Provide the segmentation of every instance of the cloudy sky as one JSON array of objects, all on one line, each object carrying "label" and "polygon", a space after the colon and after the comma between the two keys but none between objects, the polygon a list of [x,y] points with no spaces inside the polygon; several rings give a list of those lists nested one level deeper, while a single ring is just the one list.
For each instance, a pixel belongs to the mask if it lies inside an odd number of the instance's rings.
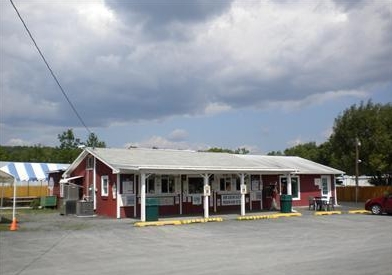
[{"label": "cloudy sky", "polygon": [[[334,119],[350,106],[370,99],[376,103],[392,102],[392,0],[340,1],[325,0],[315,1],[245,1],[179,0],[81,1],[13,0],[69,98],[90,130],[110,147],[124,147],[129,146],[186,149],[205,149],[211,147],[231,148],[246,147],[254,153],[267,153],[273,150],[282,150],[300,143],[314,141],[319,144],[327,140],[332,130]],[[1,1],[1,36],[0,145],[59,145],[57,135],[70,128],[84,141],[88,134],[51,76],[9,1]]]}]

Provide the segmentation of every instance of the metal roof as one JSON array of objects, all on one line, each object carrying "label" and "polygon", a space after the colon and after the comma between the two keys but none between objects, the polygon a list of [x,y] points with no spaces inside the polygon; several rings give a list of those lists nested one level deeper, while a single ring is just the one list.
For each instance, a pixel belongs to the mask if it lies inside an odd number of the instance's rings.
[{"label": "metal roof", "polygon": [[103,148],[86,148],[64,174],[69,176],[71,171],[89,154],[93,155],[113,169],[113,173],[122,173],[138,171],[142,171],[148,173],[214,173],[250,173],[273,174],[297,173],[300,174],[344,174],[344,172],[339,170],[310,161],[299,157],[279,156],[249,155],[245,155],[222,153],[201,152],[184,150],[173,150],[134,148],[126,149]]}]

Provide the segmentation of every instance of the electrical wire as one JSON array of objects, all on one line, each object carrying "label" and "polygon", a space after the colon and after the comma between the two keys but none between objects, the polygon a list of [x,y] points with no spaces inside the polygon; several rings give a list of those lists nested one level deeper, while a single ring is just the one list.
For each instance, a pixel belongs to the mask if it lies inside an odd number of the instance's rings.
[{"label": "electrical wire", "polygon": [[10,2],[15,10],[18,16],[32,41],[33,41],[34,45],[47,67],[50,72],[50,73],[60,89],[63,95],[81,123],[90,135],[92,134],[92,133],[80,115],[61,85],[53,71],[47,61],[37,44],[30,31],[25,22],[21,16],[17,8],[13,2],[14,1],[10,0]]}]

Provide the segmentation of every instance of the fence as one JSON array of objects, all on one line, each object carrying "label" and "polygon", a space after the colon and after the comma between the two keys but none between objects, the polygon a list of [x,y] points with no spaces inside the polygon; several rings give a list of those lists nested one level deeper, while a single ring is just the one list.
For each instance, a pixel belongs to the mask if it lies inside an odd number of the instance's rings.
[{"label": "fence", "polygon": [[[359,186],[358,189],[358,202],[365,202],[367,199],[376,197],[383,196],[385,192],[387,192],[392,193],[392,186]],[[337,187],[337,200],[340,201],[355,202],[355,197],[356,187],[354,186],[347,186],[343,187]]]},{"label": "fence", "polygon": [[[16,197],[38,197],[45,196],[49,195],[49,189],[47,185],[37,186],[28,186],[24,185],[22,186],[17,186],[16,191]],[[0,186],[0,197],[8,198],[12,198],[14,189],[12,185],[4,186]]]}]

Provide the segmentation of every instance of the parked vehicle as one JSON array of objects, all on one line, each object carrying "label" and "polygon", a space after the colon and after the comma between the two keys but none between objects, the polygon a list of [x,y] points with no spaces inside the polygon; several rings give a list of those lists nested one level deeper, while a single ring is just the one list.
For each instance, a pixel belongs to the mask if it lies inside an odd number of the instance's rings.
[{"label": "parked vehicle", "polygon": [[367,200],[365,204],[365,209],[372,212],[372,214],[376,214],[376,215],[384,213],[392,214],[392,194],[388,194],[390,195],[384,195],[384,196],[371,199]]}]

